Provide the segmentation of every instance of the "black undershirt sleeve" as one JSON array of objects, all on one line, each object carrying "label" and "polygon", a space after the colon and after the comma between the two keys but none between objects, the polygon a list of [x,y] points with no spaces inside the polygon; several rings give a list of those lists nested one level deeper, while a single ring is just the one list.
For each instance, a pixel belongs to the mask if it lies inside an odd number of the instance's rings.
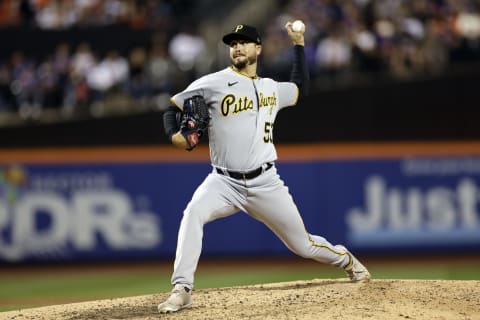
[{"label": "black undershirt sleeve", "polygon": [[295,83],[299,89],[299,96],[300,98],[308,95],[309,91],[310,82],[310,78],[308,68],[305,57],[304,46],[298,45],[293,46],[294,52],[293,64],[290,79],[290,81]]},{"label": "black undershirt sleeve", "polygon": [[171,142],[171,139],[172,135],[176,133],[179,129],[179,123],[178,121],[181,111],[178,107],[174,106],[170,106],[164,111],[163,118],[163,122],[165,133]]}]

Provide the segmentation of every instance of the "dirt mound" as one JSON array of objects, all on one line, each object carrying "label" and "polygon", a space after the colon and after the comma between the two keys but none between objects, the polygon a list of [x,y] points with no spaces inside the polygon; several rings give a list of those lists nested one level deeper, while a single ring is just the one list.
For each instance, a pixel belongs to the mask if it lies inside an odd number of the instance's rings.
[{"label": "dirt mound", "polygon": [[156,305],[168,296],[168,293],[59,305],[0,313],[0,319],[71,319],[163,319],[270,319],[274,320],[287,319],[418,319],[430,320],[435,319],[467,319],[471,320],[480,319],[480,281],[414,280],[373,280],[368,283],[351,283],[344,280],[314,280],[211,289],[193,290],[194,304],[192,308],[175,314],[165,315],[157,314]]}]

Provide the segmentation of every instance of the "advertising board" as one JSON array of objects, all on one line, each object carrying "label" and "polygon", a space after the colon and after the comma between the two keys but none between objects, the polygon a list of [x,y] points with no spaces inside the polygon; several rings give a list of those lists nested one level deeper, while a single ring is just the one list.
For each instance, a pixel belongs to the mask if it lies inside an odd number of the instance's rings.
[{"label": "advertising board", "polygon": [[[40,160],[18,158],[0,161],[0,261],[11,262],[65,260],[91,260],[174,257],[178,227],[185,208],[195,189],[212,170],[207,157],[201,157],[193,161],[176,161],[138,156],[143,160],[106,158],[97,161],[88,157],[71,160],[61,156]],[[480,155],[466,153],[450,155],[417,155],[305,157],[291,157],[277,163],[278,170],[293,196],[309,232],[323,236],[333,243],[342,243],[352,248],[366,252],[397,250],[452,250],[480,248]],[[269,229],[243,212],[236,215],[209,223],[205,226],[203,254],[208,256],[283,255],[291,254]]]}]

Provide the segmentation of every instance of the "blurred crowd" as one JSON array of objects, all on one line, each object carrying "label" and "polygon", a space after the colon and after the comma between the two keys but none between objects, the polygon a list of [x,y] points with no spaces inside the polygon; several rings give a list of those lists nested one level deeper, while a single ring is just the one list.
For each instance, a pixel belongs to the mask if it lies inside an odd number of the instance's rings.
[{"label": "blurred crowd", "polygon": [[279,29],[287,20],[300,19],[306,23],[306,51],[309,64],[312,68],[313,77],[323,85],[340,85],[354,81],[370,80],[377,81],[376,76],[386,76],[400,80],[426,76],[434,76],[445,71],[447,67],[458,62],[480,61],[480,0],[296,0],[289,3],[276,18],[276,23],[267,27],[264,51],[265,62],[268,70],[282,70],[287,73],[290,59],[290,42]]},{"label": "blurred crowd", "polygon": [[101,53],[86,40],[74,45],[66,41],[59,43],[46,55],[40,56],[30,52],[26,52],[20,47],[8,56],[0,60],[0,111],[12,111],[19,114],[22,119],[39,119],[46,110],[55,110],[60,117],[67,118],[84,115],[101,116],[109,102],[118,110],[124,105],[145,109],[163,107],[172,90],[194,77],[192,66],[199,64],[200,56],[205,54],[204,40],[187,26],[182,26],[178,11],[187,16],[189,7],[189,1],[127,0],[16,0],[1,1],[0,14],[0,27],[9,28],[28,26],[36,30],[68,30],[74,28],[95,28],[120,25],[135,29],[153,30],[149,41],[140,45],[136,45],[123,52],[114,47]]},{"label": "blurred crowd", "polygon": [[[128,52],[120,52],[115,46],[102,53],[96,52],[87,41],[74,45],[67,42],[57,44],[48,55],[40,58],[25,52],[20,48],[0,61],[0,111],[16,111],[24,119],[37,119],[45,109],[57,109],[63,117],[72,117],[79,113],[100,114],[109,98],[121,97],[112,104],[130,101],[130,105],[161,109],[170,94],[175,92],[197,77],[220,67],[211,61],[220,58],[210,49],[197,29],[189,27],[193,21],[181,18],[190,14],[194,1],[137,0],[5,0],[0,3],[0,28],[29,27],[41,30],[67,30],[73,28],[92,28],[114,25],[124,25],[130,28],[153,30],[150,42],[129,48]],[[302,19],[306,24],[306,52],[314,87],[325,89],[345,85],[376,81],[380,78],[403,80],[439,75],[456,63],[480,61],[480,0],[294,0],[278,2],[278,10],[259,27],[263,36],[263,49],[260,74],[288,80],[291,63],[291,44],[282,27],[287,20]]]},{"label": "blurred crowd", "polygon": [[125,24],[135,28],[155,27],[170,28],[175,25],[175,11],[172,3],[176,3],[177,8],[183,10],[188,8],[188,1],[138,0],[1,0],[0,5],[0,26],[30,26],[46,30],[53,30],[66,29],[74,27],[96,27],[117,24]]},{"label": "blurred crowd", "polygon": [[81,43],[74,49],[67,43],[61,43],[49,57],[36,63],[21,51],[17,51],[13,53],[8,64],[0,64],[0,109],[15,109],[23,119],[35,119],[41,116],[44,109],[49,108],[59,109],[62,117],[69,118],[87,113],[100,116],[107,99],[116,96],[120,98],[111,103],[125,103],[129,101],[146,108],[154,107],[155,103],[154,99],[163,94],[171,92],[176,75],[176,65],[170,58],[166,48],[162,43],[153,45],[151,49],[143,47],[135,47],[129,52],[127,58],[121,55],[114,48],[102,56],[98,56],[92,49],[88,43]]}]

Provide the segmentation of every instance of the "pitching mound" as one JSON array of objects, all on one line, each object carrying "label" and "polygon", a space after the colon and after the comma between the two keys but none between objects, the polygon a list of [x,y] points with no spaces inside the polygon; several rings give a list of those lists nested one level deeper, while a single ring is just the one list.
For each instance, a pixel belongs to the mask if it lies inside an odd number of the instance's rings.
[{"label": "pitching mound", "polygon": [[0,313],[0,319],[72,319],[185,319],[270,319],[274,320],[287,319],[412,319],[423,319],[427,320],[438,319],[480,319],[480,281],[410,280],[373,280],[368,283],[351,283],[344,280],[318,280],[211,289],[194,290],[194,307],[175,314],[163,315],[157,314],[156,305],[168,296],[168,293],[52,306]]}]

